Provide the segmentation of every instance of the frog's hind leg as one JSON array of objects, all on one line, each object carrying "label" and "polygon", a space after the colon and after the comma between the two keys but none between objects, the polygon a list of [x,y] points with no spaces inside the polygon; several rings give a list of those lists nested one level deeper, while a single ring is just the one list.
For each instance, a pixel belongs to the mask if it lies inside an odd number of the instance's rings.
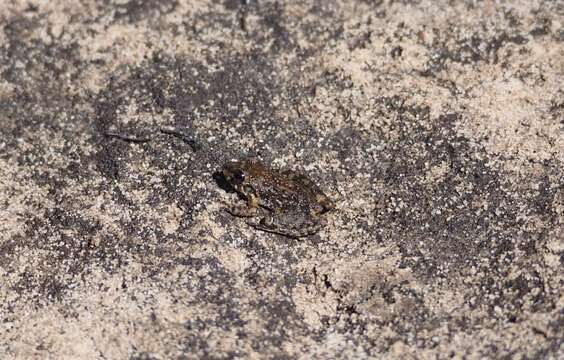
[{"label": "frog's hind leg", "polygon": [[246,221],[248,225],[259,230],[267,232],[274,233],[292,238],[299,238],[309,236],[314,234],[318,232],[320,228],[320,224],[315,223],[309,224],[303,224],[306,225],[298,228],[289,228],[283,224],[278,223],[274,217],[268,215],[260,218],[253,218]]},{"label": "frog's hind leg", "polygon": [[303,237],[313,235],[319,232],[321,228],[325,226],[326,222],[324,218],[319,218],[315,217],[313,218],[303,222],[303,225],[296,229],[292,229],[292,231],[295,235],[292,236],[296,237]]},{"label": "frog's hind leg", "polygon": [[286,171],[285,174],[291,178],[295,182],[300,184],[302,189],[307,189],[308,196],[315,202],[316,206],[313,210],[315,215],[321,214],[334,209],[335,205],[334,202],[325,195],[319,186],[306,176],[302,174],[291,171]]},{"label": "frog's hind leg", "polygon": [[273,218],[270,216],[266,216],[264,217],[257,217],[251,218],[246,220],[246,223],[250,226],[257,229],[266,231],[273,232],[276,227],[273,226]]}]

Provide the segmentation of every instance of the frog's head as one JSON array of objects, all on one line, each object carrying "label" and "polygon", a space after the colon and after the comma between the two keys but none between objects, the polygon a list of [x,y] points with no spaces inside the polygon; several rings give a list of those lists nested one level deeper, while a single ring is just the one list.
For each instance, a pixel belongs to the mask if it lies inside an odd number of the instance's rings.
[{"label": "frog's head", "polygon": [[222,173],[223,177],[227,183],[231,187],[238,192],[245,195],[249,183],[252,176],[252,168],[253,164],[248,161],[233,161],[225,164],[222,169]]},{"label": "frog's head", "polygon": [[265,168],[259,161],[252,159],[245,159],[238,161],[232,161],[225,164],[222,169],[222,175],[227,184],[241,195],[247,198],[247,197],[256,195],[256,189],[265,175]]}]

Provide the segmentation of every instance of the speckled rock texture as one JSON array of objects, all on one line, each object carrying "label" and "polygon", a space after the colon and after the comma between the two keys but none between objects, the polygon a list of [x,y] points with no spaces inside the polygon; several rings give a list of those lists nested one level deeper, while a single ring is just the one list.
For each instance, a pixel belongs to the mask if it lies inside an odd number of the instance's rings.
[{"label": "speckled rock texture", "polygon": [[[460,358],[563,359],[564,355],[564,2],[557,0],[484,1],[378,0],[338,1],[188,0],[0,0],[0,359],[425,359]],[[275,167],[296,169],[308,174],[337,204],[327,218],[327,226],[314,236],[298,240],[258,231],[223,210],[235,197],[221,188],[214,174],[226,160],[252,155]],[[183,136],[165,135],[161,128],[178,130]]]}]

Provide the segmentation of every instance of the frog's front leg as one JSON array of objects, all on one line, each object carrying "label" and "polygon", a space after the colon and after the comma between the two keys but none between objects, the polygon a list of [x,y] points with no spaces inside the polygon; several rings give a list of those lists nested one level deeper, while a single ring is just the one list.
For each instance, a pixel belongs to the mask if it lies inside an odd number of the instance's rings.
[{"label": "frog's front leg", "polygon": [[238,217],[253,217],[257,215],[258,204],[256,198],[253,196],[249,196],[247,199],[246,204],[230,205],[227,207],[227,211],[231,214]]}]

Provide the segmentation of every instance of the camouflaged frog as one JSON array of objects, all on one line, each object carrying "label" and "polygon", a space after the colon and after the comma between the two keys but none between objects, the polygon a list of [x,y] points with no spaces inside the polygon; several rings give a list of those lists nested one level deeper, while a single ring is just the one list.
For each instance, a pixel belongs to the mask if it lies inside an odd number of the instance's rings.
[{"label": "camouflaged frog", "polygon": [[227,210],[235,216],[248,218],[247,223],[254,228],[291,237],[301,237],[311,235],[317,232],[325,222],[321,215],[333,209],[334,204],[321,190],[317,185],[304,175],[291,170],[278,170],[269,168],[253,158],[226,163],[222,169],[222,175],[229,186],[238,193],[240,197],[246,201],[246,205],[235,205]]}]

